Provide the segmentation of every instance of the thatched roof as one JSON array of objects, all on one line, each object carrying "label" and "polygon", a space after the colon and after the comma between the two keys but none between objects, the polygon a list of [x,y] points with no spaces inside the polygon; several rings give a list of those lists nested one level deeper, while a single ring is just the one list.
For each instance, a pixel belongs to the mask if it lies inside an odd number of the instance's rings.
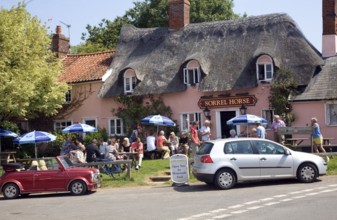
[{"label": "thatched roof", "polygon": [[100,97],[112,97],[123,93],[123,71],[131,67],[135,72],[139,82],[134,91],[135,95],[172,93],[185,91],[187,87],[183,83],[182,66],[190,60],[196,60],[200,63],[204,76],[199,84],[198,89],[205,92],[213,92],[255,87],[257,83],[256,76],[256,59],[263,54],[268,54],[274,59],[276,68],[291,70],[294,74],[298,84],[303,85],[308,84],[317,66],[323,64],[320,54],[307,40],[291,18],[285,14],[269,14],[271,15],[257,16],[234,20],[191,24],[179,30],[171,30],[164,28],[139,29],[129,25],[122,28],[121,34],[114,59],[111,65],[111,75],[105,82],[100,92]]},{"label": "thatched roof", "polygon": [[330,100],[337,99],[337,57],[332,57],[325,60],[325,64],[320,72],[313,77],[310,83],[306,88],[304,92],[296,96],[291,97],[291,101],[309,101]]}]

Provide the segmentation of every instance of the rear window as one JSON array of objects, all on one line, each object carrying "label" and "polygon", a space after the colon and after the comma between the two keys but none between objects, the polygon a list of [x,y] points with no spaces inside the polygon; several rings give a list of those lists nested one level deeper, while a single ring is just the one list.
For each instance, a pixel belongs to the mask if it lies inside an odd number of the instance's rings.
[{"label": "rear window", "polygon": [[206,142],[202,144],[199,149],[196,153],[198,155],[210,154],[210,153],[212,149],[214,144],[209,142]]}]

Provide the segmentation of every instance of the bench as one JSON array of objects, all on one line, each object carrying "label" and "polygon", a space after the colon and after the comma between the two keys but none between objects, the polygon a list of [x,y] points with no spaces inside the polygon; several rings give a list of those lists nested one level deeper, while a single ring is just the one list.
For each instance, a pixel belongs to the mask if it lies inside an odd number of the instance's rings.
[{"label": "bench", "polygon": [[16,163],[16,159],[15,157],[16,151],[7,151],[9,152],[4,151],[6,152],[1,152],[0,155],[0,164],[7,163],[12,163],[10,162]]},{"label": "bench", "polygon": [[131,174],[130,169],[131,171],[132,160],[118,160],[114,161],[110,161],[98,162],[82,163],[80,164],[76,164],[73,166],[82,167],[98,167],[100,170],[103,166],[108,165],[120,165],[118,166],[125,164],[127,167],[127,171],[126,176],[129,180],[131,178]]}]

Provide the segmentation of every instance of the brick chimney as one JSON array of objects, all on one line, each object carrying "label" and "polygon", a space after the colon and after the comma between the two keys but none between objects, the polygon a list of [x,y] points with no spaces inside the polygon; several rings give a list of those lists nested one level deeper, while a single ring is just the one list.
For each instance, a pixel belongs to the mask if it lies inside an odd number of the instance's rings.
[{"label": "brick chimney", "polygon": [[61,26],[57,26],[56,29],[56,34],[53,35],[52,40],[52,51],[55,52],[57,57],[61,58],[65,57],[68,53],[70,48],[70,43],[69,45],[70,40],[62,34],[62,31]]},{"label": "brick chimney", "polygon": [[335,56],[337,52],[337,19],[336,15],[337,9],[337,0],[323,0],[322,14],[323,26],[322,47],[322,56],[324,57],[328,57]]},{"label": "brick chimney", "polygon": [[170,29],[179,29],[184,27],[190,23],[190,4],[189,0],[169,0],[168,3],[169,26]]}]

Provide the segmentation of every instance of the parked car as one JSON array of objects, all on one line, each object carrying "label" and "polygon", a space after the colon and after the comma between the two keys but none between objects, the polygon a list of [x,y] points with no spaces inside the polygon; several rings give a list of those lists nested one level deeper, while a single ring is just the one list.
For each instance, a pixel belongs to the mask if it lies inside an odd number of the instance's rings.
[{"label": "parked car", "polygon": [[193,174],[197,179],[208,184],[213,184],[219,189],[230,189],[238,182],[242,182],[254,180],[281,179],[290,178],[296,178],[300,181],[306,183],[314,182],[320,176],[326,174],[327,164],[321,157],[313,154],[295,151],[277,143],[269,140],[256,138],[235,138],[231,139],[222,139],[206,142],[202,144],[199,150],[194,157]]},{"label": "parked car", "polygon": [[26,196],[32,193],[64,191],[69,191],[74,195],[80,195],[84,194],[88,191],[92,191],[101,186],[101,176],[99,170],[95,168],[86,168],[74,167],[68,157],[59,156],[51,159],[33,160],[31,165],[26,165],[14,163],[4,164],[3,165],[4,174],[0,178],[0,188],[5,199],[13,199],[19,196]]}]

